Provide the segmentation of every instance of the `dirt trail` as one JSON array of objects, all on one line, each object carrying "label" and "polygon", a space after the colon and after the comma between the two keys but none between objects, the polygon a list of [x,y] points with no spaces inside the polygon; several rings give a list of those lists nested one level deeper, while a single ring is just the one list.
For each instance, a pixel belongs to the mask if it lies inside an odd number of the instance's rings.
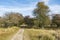
[{"label": "dirt trail", "polygon": [[24,29],[20,29],[12,38],[11,40],[23,40],[23,37]]}]

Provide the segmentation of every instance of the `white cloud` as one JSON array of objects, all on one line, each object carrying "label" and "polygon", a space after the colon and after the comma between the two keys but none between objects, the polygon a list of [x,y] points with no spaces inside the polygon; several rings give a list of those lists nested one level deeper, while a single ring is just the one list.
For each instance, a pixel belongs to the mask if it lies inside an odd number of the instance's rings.
[{"label": "white cloud", "polygon": [[40,0],[41,2],[45,2],[45,3],[47,6],[50,0]]},{"label": "white cloud", "polygon": [[60,5],[51,5],[49,6],[52,13],[53,14],[60,14]]},{"label": "white cloud", "polygon": [[23,8],[19,7],[10,7],[0,6],[0,16],[1,16],[6,12],[18,12],[23,14],[24,16],[29,15],[31,16],[31,13],[35,7],[30,7],[32,6],[28,7],[21,7]]},{"label": "white cloud", "polygon": [[[30,17],[32,15],[32,12],[35,7],[37,3],[37,1],[36,2],[33,2],[32,0],[30,4],[23,4],[23,3],[19,3],[16,0],[13,0],[9,3],[13,5],[9,5],[8,7],[7,5],[3,5],[3,6],[0,5],[0,16],[2,16],[5,12],[19,12],[22,13],[23,15],[29,15],[30,14]],[[28,13],[30,13],[28,14]],[[9,1],[9,0],[8,0]],[[30,0],[29,0],[30,1]],[[13,4],[14,4],[14,5]]]},{"label": "white cloud", "polygon": [[[31,4],[20,4],[14,0],[15,1],[11,1],[14,3],[19,5],[15,6],[1,6],[0,4],[0,16],[1,16],[6,12],[19,12],[23,14],[25,16],[26,15],[30,15],[31,17],[32,13],[32,12],[35,7],[37,3],[38,2],[31,2]],[[55,4],[57,5],[48,5],[50,0],[39,0],[45,2],[45,4],[46,4],[51,8],[49,9],[53,12],[50,14],[54,13],[52,14],[59,13],[60,13],[60,5]]]},{"label": "white cloud", "polygon": [[[14,5],[6,6],[6,5],[4,5],[2,6],[0,5],[0,16],[4,15],[5,12],[19,12],[22,13],[25,17],[26,15],[30,15],[30,16],[32,15],[32,12],[35,7],[37,3],[37,1],[35,2],[32,1],[30,4],[21,4],[21,3],[16,2],[16,0],[11,1],[11,3],[13,3]],[[15,4],[14,4],[15,3]]]}]

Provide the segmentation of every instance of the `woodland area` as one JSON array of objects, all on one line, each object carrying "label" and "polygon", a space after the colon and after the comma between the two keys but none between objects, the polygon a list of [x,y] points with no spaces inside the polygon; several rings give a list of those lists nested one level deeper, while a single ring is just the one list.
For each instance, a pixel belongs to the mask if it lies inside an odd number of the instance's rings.
[{"label": "woodland area", "polygon": [[16,26],[16,27],[20,27],[20,25],[24,25],[22,24],[27,25],[27,28],[46,28],[44,27],[51,28],[59,28],[60,26],[60,14],[54,14],[53,17],[52,15],[50,19],[49,12],[51,11],[48,6],[43,3],[45,2],[38,2],[35,9],[34,9],[32,14],[33,14],[34,17],[33,18],[29,16],[25,16],[25,18],[22,14],[22,13],[13,12],[9,12],[5,13],[6,14],[1,17],[0,18],[0,28],[6,28]]}]

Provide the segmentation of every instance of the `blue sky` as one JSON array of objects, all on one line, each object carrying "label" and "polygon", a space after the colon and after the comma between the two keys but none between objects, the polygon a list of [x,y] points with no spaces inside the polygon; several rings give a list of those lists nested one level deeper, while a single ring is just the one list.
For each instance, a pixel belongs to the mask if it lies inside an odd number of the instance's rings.
[{"label": "blue sky", "polygon": [[32,12],[36,6],[37,2],[40,1],[41,3],[41,1],[45,2],[46,6],[47,4],[51,10],[53,14],[58,13],[60,13],[60,0],[0,0],[0,15],[1,17],[4,13],[9,12],[18,12],[22,14],[23,14],[23,16],[29,15],[32,16],[32,13],[34,12]]}]

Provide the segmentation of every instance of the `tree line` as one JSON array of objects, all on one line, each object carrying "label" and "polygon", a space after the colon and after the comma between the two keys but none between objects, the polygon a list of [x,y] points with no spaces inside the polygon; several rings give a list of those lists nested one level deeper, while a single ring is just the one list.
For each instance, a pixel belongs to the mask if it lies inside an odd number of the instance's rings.
[{"label": "tree line", "polygon": [[60,27],[60,14],[54,14],[54,16],[52,16],[52,19],[50,19],[49,14],[50,10],[48,6],[43,3],[45,2],[38,2],[35,9],[33,11],[33,16],[35,17],[31,18],[30,16],[26,16],[24,17],[21,13],[13,12],[9,12],[4,14],[4,16],[0,17],[0,27],[6,28],[14,26],[19,27],[21,27],[19,26],[23,24],[27,25],[27,28],[38,28],[51,27],[58,27],[56,28]]}]

